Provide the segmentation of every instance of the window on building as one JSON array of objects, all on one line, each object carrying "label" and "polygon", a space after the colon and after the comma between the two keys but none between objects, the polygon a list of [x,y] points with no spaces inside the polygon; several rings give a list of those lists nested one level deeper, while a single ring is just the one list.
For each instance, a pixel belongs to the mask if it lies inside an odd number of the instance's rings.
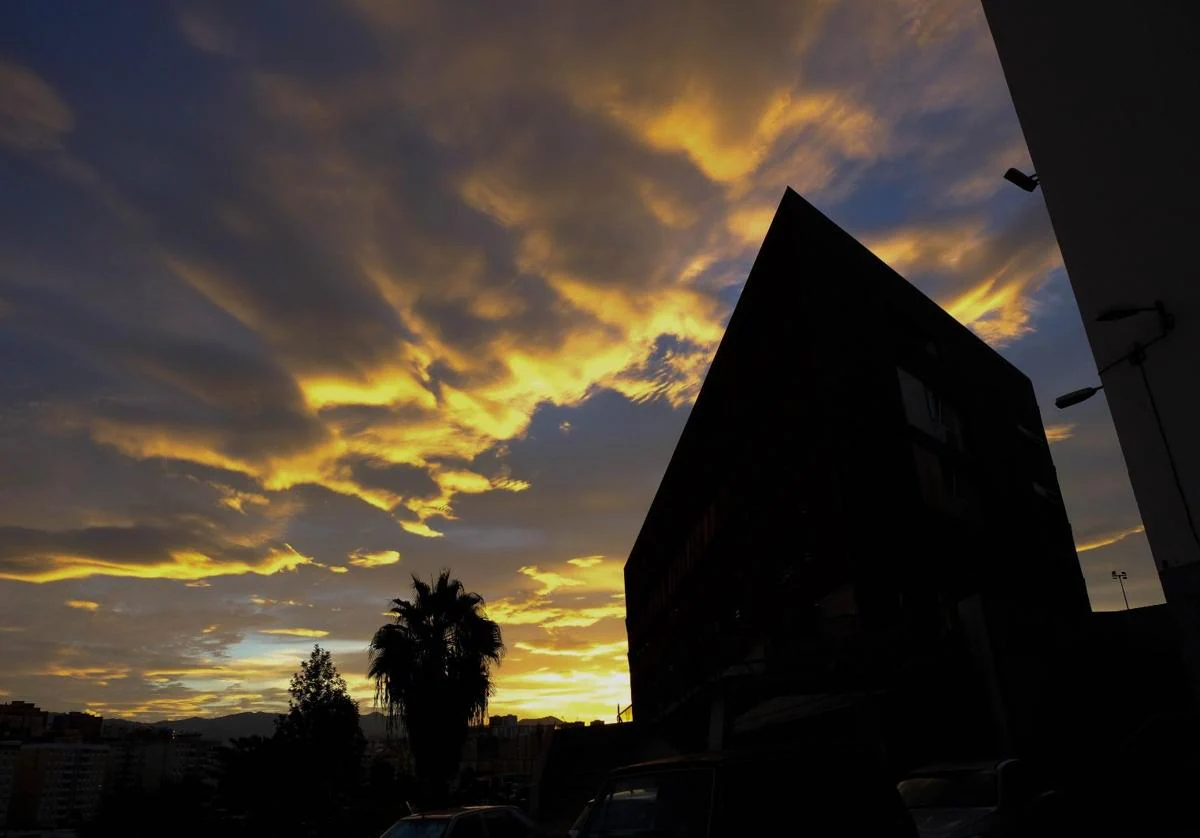
[{"label": "window on building", "polygon": [[897,367],[897,373],[906,417],[910,425],[955,448],[962,449],[962,431],[959,413],[923,382],[905,369]]},{"label": "window on building", "polygon": [[923,500],[927,506],[949,512],[963,512],[973,501],[973,488],[968,476],[963,468],[949,457],[919,443],[913,443],[912,447],[915,466]]}]

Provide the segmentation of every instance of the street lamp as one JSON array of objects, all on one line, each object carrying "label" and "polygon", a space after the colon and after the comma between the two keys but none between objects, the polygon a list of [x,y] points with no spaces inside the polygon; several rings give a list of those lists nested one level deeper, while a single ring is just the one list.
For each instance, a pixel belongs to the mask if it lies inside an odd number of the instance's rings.
[{"label": "street lamp", "polygon": [[1027,174],[1015,168],[1009,168],[1003,175],[1004,179],[1012,183],[1026,192],[1032,192],[1036,190],[1040,183],[1040,179],[1036,173],[1031,174]]},{"label": "street lamp", "polygon": [[1056,398],[1055,402],[1056,408],[1063,409],[1073,406],[1089,399],[1103,389],[1103,384],[1097,386],[1081,388],[1062,395]]},{"label": "street lamp", "polygon": [[1160,330],[1164,334],[1170,331],[1175,325],[1174,316],[1166,310],[1165,305],[1162,301],[1155,301],[1152,306],[1138,306],[1118,305],[1109,307],[1101,311],[1095,318],[1097,322],[1113,322],[1129,318],[1142,313],[1157,313],[1160,323]]},{"label": "street lamp", "polygon": [[[1165,303],[1156,300],[1151,306],[1116,305],[1102,310],[1096,317],[1097,322],[1113,322],[1125,319],[1144,313],[1156,313],[1159,321],[1159,334],[1144,343],[1135,342],[1129,351],[1099,369],[1097,375],[1101,377],[1118,364],[1127,361],[1139,370],[1164,448],[1193,539],[1200,547],[1200,535],[1188,500],[1144,365],[1147,348],[1165,339],[1176,324],[1174,315],[1166,310]],[[1055,405],[1060,409],[1068,408],[1091,398],[1105,386],[1101,383],[1095,386],[1081,388],[1062,395],[1055,399]]]},{"label": "street lamp", "polygon": [[1113,570],[1111,574],[1112,579],[1119,582],[1126,610],[1130,610],[1129,602],[1127,597],[1124,583],[1128,576],[1127,572],[1123,570]]}]

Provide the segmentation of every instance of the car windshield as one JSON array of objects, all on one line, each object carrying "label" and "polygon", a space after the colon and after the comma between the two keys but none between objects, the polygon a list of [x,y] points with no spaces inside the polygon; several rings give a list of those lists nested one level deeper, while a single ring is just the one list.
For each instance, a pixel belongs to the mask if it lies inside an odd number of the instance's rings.
[{"label": "car windshield", "polygon": [[450,822],[448,818],[425,818],[427,819],[403,820],[397,822],[383,834],[380,838],[443,838]]},{"label": "car windshield", "polygon": [[661,838],[702,835],[709,819],[713,779],[711,769],[667,771],[616,779],[595,802],[584,834],[590,838],[599,836],[629,838],[652,835]]},{"label": "car windshield", "polygon": [[589,801],[573,824],[571,830],[577,831],[581,829],[585,823],[590,812],[594,804],[594,801]]},{"label": "car windshield", "polygon": [[909,809],[924,808],[990,808],[998,805],[997,775],[995,771],[964,771],[933,772],[903,780],[897,788]]}]

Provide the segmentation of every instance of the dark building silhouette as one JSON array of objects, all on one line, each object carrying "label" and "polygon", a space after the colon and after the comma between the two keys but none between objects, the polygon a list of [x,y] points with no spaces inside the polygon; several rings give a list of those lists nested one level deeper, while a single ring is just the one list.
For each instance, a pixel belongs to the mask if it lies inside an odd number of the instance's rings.
[{"label": "dark building silhouette", "polygon": [[101,736],[103,725],[102,717],[85,712],[77,711],[71,711],[64,713],[50,713],[48,720],[48,729],[51,736],[58,741],[97,741]]},{"label": "dark building silhouette", "polygon": [[91,822],[98,814],[104,787],[104,779],[109,749],[106,745],[54,742],[23,743],[17,755],[13,784],[13,796],[8,816],[8,827],[43,829],[74,826]]},{"label": "dark building silhouette", "polygon": [[1028,378],[790,189],[784,195],[626,565],[627,624],[634,718],[681,747],[716,747],[764,717],[843,719],[846,731],[878,723],[894,759],[913,760],[954,752],[1025,750],[1062,708],[1040,687],[1090,609],[1033,389]]},{"label": "dark building silhouette", "polygon": [[48,713],[32,703],[17,700],[5,703],[0,703],[0,734],[21,739],[42,737],[47,728]]},{"label": "dark building silhouette", "polygon": [[7,826],[8,820],[8,812],[13,795],[16,772],[21,743],[17,741],[0,741],[0,830]]}]

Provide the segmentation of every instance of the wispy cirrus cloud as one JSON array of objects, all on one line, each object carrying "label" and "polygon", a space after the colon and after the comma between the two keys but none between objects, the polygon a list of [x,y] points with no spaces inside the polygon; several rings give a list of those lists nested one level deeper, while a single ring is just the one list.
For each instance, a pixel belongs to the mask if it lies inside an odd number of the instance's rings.
[{"label": "wispy cirrus cloud", "polygon": [[131,528],[101,528],[53,533],[10,527],[0,529],[4,544],[0,551],[0,579],[44,584],[58,581],[103,576],[194,581],[216,576],[249,574],[270,575],[311,563],[311,558],[304,556],[286,544],[261,550],[251,548],[226,550],[224,554],[211,555],[198,549],[161,543],[165,533]]},{"label": "wispy cirrus cloud", "polygon": [[1076,544],[1076,551],[1081,553],[1099,549],[1114,545],[1133,535],[1145,532],[1143,524],[1138,525],[1124,529],[1097,535]]},{"label": "wispy cirrus cloud", "polygon": [[1076,427],[1076,423],[1069,423],[1050,424],[1046,425],[1045,430],[1047,441],[1052,444],[1066,441],[1072,437]]},{"label": "wispy cirrus cloud", "polygon": [[613,659],[623,662],[627,649],[627,644],[623,641],[616,641],[609,643],[596,643],[581,647],[540,646],[524,642],[515,643],[515,648],[531,654],[554,657],[569,657],[587,659],[602,657]]},{"label": "wispy cirrus cloud", "polygon": [[273,629],[261,629],[259,633],[270,635],[298,637],[313,638],[323,638],[329,636],[330,632],[322,629],[300,628],[275,628]]}]

